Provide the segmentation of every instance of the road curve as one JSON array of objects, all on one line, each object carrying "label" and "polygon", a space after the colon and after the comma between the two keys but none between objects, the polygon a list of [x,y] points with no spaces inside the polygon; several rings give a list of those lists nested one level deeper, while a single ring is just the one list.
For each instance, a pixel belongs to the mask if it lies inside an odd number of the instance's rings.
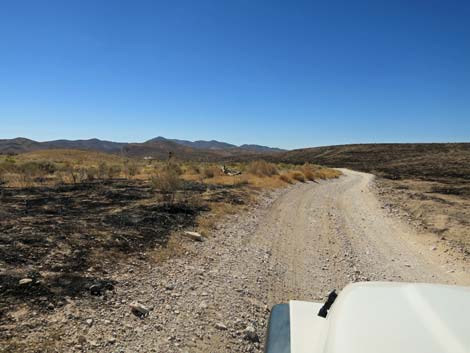
[{"label": "road curve", "polygon": [[344,176],[334,180],[317,183],[308,183],[295,187],[276,200],[259,227],[254,241],[264,242],[266,247],[270,248],[272,273],[269,280],[268,305],[285,302],[291,299],[310,300],[321,299],[332,289],[342,289],[347,283],[365,280],[375,280],[442,283],[453,284],[470,284],[468,273],[456,271],[453,265],[436,256],[429,248],[429,243],[405,222],[391,216],[383,209],[373,190],[373,175],[343,169]]}]

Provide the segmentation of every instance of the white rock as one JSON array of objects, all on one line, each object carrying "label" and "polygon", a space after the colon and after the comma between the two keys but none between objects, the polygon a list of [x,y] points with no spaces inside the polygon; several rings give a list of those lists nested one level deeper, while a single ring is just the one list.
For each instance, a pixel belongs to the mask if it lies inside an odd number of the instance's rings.
[{"label": "white rock", "polygon": [[185,236],[193,240],[202,242],[203,240],[204,242],[204,237],[199,233],[190,231],[186,231],[182,234]]},{"label": "white rock", "polygon": [[148,315],[150,310],[142,304],[138,302],[133,302],[129,304],[129,305],[132,311],[136,314],[140,316],[146,316]]},{"label": "white rock", "polygon": [[243,332],[244,334],[244,338],[252,342],[259,342],[259,337],[255,329],[252,325],[248,325]]},{"label": "white rock", "polygon": [[26,285],[31,283],[34,281],[30,278],[24,278],[20,280],[19,279],[19,284],[22,285]]},{"label": "white rock", "polygon": [[222,330],[227,330],[227,326],[222,323],[216,323],[215,326],[217,329]]}]

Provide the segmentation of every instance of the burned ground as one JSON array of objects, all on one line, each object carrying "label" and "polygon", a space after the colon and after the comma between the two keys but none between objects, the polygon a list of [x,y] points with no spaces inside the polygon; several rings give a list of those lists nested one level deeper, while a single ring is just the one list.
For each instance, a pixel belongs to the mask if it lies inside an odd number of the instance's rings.
[{"label": "burned ground", "polygon": [[[158,193],[145,181],[113,180],[109,181],[84,183],[73,185],[60,185],[53,187],[7,188],[1,189],[0,217],[0,321],[7,321],[7,312],[17,304],[26,304],[35,310],[45,311],[64,304],[64,299],[90,295],[90,287],[96,284],[99,288],[110,289],[115,284],[107,278],[115,266],[132,258],[145,259],[147,250],[166,246],[172,232],[194,226],[198,215],[209,210],[207,204],[218,202],[239,204],[244,202],[242,197],[228,187],[209,186],[195,182],[185,182],[181,190],[180,201],[170,204],[161,202]],[[19,284],[22,278],[33,279],[29,284]]]}]

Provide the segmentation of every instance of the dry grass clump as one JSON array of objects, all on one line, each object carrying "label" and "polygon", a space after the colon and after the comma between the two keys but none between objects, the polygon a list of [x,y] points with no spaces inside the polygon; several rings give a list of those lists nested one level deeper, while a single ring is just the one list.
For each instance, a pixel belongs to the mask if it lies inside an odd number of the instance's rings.
[{"label": "dry grass clump", "polygon": [[315,170],[313,166],[307,163],[306,163],[302,166],[301,170],[307,180],[314,181],[315,181]]},{"label": "dry grass clump", "polygon": [[201,167],[198,165],[193,163],[186,166],[184,174],[194,175],[198,175],[201,174]]},{"label": "dry grass clump", "polygon": [[279,175],[279,179],[286,183],[290,184],[292,183],[292,179],[290,178],[288,174],[284,173],[284,174]]},{"label": "dry grass clump", "polygon": [[118,178],[122,170],[122,167],[119,165],[116,164],[109,166],[108,171],[108,175],[109,179],[113,179]]},{"label": "dry grass clump", "polygon": [[215,166],[208,166],[204,168],[203,173],[203,174],[205,178],[214,178],[214,177],[223,175],[223,173],[220,168],[219,168]]},{"label": "dry grass clump", "polygon": [[266,162],[267,161],[261,160],[257,160],[259,161],[254,161],[250,163],[247,167],[247,171],[250,173],[258,176],[267,177],[279,174],[278,170],[275,164]]},{"label": "dry grass clump", "polygon": [[320,179],[326,179],[337,178],[342,175],[342,172],[338,170],[334,169],[319,167],[319,168],[316,172],[316,177]]},{"label": "dry grass clump", "polygon": [[305,182],[305,177],[303,173],[299,171],[294,171],[290,173],[291,178],[300,182]]}]

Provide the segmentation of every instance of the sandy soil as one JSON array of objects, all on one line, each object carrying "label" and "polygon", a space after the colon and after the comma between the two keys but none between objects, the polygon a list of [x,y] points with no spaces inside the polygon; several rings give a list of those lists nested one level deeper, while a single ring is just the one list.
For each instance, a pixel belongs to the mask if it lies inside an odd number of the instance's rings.
[{"label": "sandy soil", "polygon": [[[138,259],[109,276],[115,284],[114,289],[99,297],[91,296],[67,302],[64,306],[53,310],[47,317],[19,308],[16,314],[17,322],[12,324],[18,334],[13,341],[9,339],[8,351],[37,352],[222,352],[262,352],[270,305],[292,299],[321,300],[333,289],[341,290],[347,283],[365,280],[381,280],[470,284],[470,270],[468,264],[453,257],[450,251],[434,235],[419,232],[408,219],[380,201],[373,175],[343,170],[344,175],[338,179],[316,183],[301,183],[260,198],[258,206],[242,213],[221,219],[216,231],[203,243],[180,238],[184,254],[156,267]],[[138,301],[151,309],[148,316],[139,318],[131,314],[128,303]]]}]

